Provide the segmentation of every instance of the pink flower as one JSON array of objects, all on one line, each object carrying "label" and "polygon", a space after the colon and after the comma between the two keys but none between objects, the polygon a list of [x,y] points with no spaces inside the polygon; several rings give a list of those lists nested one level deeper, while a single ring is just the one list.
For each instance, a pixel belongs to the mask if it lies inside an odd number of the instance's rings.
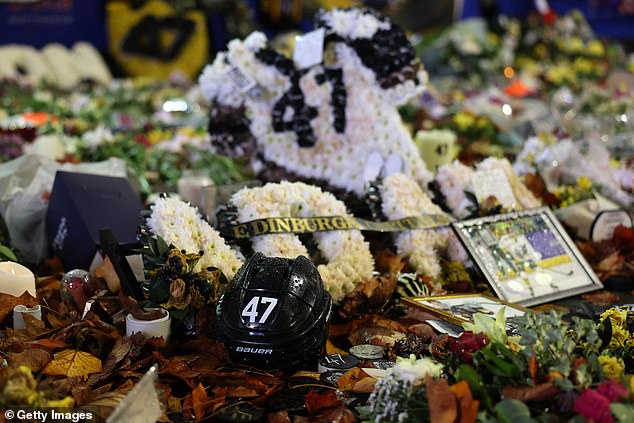
[{"label": "pink flower", "polygon": [[617,382],[611,379],[609,379],[599,384],[596,390],[601,394],[610,400],[610,402],[619,402],[629,397],[629,391],[624,385]]},{"label": "pink flower", "polygon": [[592,419],[597,423],[613,423],[614,419],[610,410],[610,400],[600,393],[595,390],[588,389],[580,395],[575,403],[574,410],[577,413],[588,419]]}]

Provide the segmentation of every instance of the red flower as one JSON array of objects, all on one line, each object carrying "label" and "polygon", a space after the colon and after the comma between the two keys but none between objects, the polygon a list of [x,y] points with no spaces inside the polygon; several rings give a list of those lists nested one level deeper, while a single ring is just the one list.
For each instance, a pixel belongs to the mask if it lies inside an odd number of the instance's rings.
[{"label": "red flower", "polygon": [[551,26],[556,22],[557,18],[557,14],[551,9],[549,9],[549,10],[542,14],[542,18],[545,24]]},{"label": "red flower", "polygon": [[614,419],[610,410],[610,400],[600,393],[595,390],[588,389],[579,396],[575,402],[574,411],[579,414],[588,419],[592,419],[597,423],[613,423]]},{"label": "red flower", "polygon": [[451,338],[449,347],[450,351],[458,355],[465,363],[472,363],[472,354],[475,352],[480,350],[489,344],[489,339],[482,333],[475,334],[470,331],[466,331],[458,338]]},{"label": "red flower", "polygon": [[622,384],[610,379],[605,381],[598,385],[596,390],[601,394],[610,400],[610,402],[619,402],[629,397],[629,392],[627,388]]},{"label": "red flower", "polygon": [[140,144],[147,146],[151,146],[151,143],[149,139],[146,135],[142,134],[137,134],[135,137],[135,141]]}]

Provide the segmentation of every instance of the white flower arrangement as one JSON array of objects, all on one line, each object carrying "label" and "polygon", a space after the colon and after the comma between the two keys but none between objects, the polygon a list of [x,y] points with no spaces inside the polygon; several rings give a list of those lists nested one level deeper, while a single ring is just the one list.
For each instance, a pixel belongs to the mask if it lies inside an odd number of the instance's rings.
[{"label": "white flower arrangement", "polygon": [[[474,192],[472,178],[474,174],[474,169],[464,165],[456,160],[450,164],[439,167],[436,179],[442,193],[445,198],[445,202],[451,210],[453,215],[459,218],[465,218],[470,214],[469,208],[473,205],[466,196],[465,192]],[[515,172],[510,162],[506,159],[501,159],[490,157],[476,164],[476,170],[481,171],[486,171],[501,170],[506,176],[515,198],[518,203],[516,208],[525,209],[539,207],[541,204],[522,182]]]},{"label": "white flower arrangement", "polygon": [[[231,203],[238,209],[238,219],[241,223],[265,217],[306,217],[329,216],[350,216],[347,212],[344,203],[336,199],[332,194],[323,192],[320,188],[299,182],[293,183],[284,182],[267,184],[262,187],[242,189],[232,196]],[[313,234],[321,253],[328,262],[317,266],[326,288],[335,302],[340,301],[347,293],[351,292],[359,281],[371,278],[375,265],[368,245],[359,230],[339,230],[341,231],[318,232]],[[300,255],[309,256],[308,251],[295,234],[269,234],[252,237],[253,249],[267,256],[294,258]]]},{"label": "white flower arrangement", "polygon": [[473,169],[463,164],[460,161],[456,160],[448,165],[439,166],[436,180],[445,199],[445,202],[451,211],[453,215],[459,218],[464,218],[469,215],[469,208],[471,204],[465,194],[465,191],[473,191],[471,184],[471,180],[473,173]]},{"label": "white flower arrangement", "polygon": [[438,378],[441,376],[443,369],[443,364],[437,362],[429,358],[423,357],[418,359],[413,354],[408,358],[397,357],[396,365],[392,369],[391,374],[399,380],[413,384],[425,380],[426,377]]},{"label": "white flower arrangement", "polygon": [[537,157],[543,152],[547,145],[543,140],[538,137],[531,137],[526,140],[523,146],[522,150],[516,157],[513,167],[516,174],[520,176],[523,176],[529,173],[536,173],[537,171],[535,166]]},{"label": "white flower arrangement", "polygon": [[[327,29],[327,37],[335,35],[333,54],[325,54],[324,64],[314,66],[302,73],[293,68],[285,69],[284,73],[274,66],[264,63],[259,53],[268,52],[265,35],[255,32],[242,41],[234,40],[229,43],[227,52],[218,54],[213,63],[205,68],[199,80],[202,91],[213,107],[245,108],[244,114],[249,120],[249,129],[256,141],[257,151],[265,163],[252,156],[252,165],[255,171],[262,171],[268,163],[275,164],[300,177],[326,181],[333,187],[342,188],[362,197],[365,189],[364,172],[368,157],[375,152],[386,158],[397,153],[403,160],[403,172],[425,185],[433,176],[426,168],[408,131],[402,122],[396,107],[423,91],[427,77],[421,67],[406,76],[396,76],[398,82],[382,88],[375,72],[366,66],[350,43],[355,40],[369,40],[377,31],[393,28],[389,21],[366,11],[336,9],[321,14],[321,22]],[[290,73],[297,79],[305,107],[303,112],[286,107],[283,118],[284,122],[300,118],[306,130],[312,132],[315,142],[312,146],[300,146],[298,134],[290,130],[275,130],[273,112],[275,107],[294,86]],[[242,91],[236,83],[235,73],[240,73],[240,79],[253,83],[255,88]],[[328,71],[342,71],[341,82],[323,81]],[[300,115],[312,107],[316,116]],[[342,119],[345,123],[344,128],[336,128],[335,122]],[[340,103],[338,110],[332,103],[336,97]]]},{"label": "white flower arrangement", "polygon": [[629,167],[625,164],[622,164],[613,170],[613,174],[616,181],[620,184],[621,188],[630,192],[634,191],[634,168]]},{"label": "white flower arrangement", "polygon": [[328,13],[324,13],[322,18],[326,23],[329,30],[344,38],[355,39],[363,38],[367,39],[372,38],[379,29],[390,29],[390,23],[385,19],[380,19],[377,15],[366,13],[361,9],[352,9],[346,10],[336,9]]},{"label": "white flower arrangement", "polygon": [[443,370],[443,365],[429,358],[425,357],[418,359],[413,354],[408,358],[397,357],[395,366],[388,370],[386,375],[377,382],[374,390],[368,399],[369,413],[375,422],[401,422],[408,421],[410,411],[415,411],[419,414],[424,406],[425,397],[424,390],[427,377],[439,378]]},{"label": "white flower arrangement", "polygon": [[[424,193],[416,181],[401,173],[396,173],[384,178],[381,185],[382,211],[387,218],[394,220],[414,216],[419,216],[427,214],[444,214],[442,210]],[[400,254],[406,257],[417,273],[436,278],[442,273],[439,258],[439,250],[446,249],[449,233],[448,227],[443,229],[420,229],[403,231],[396,236],[395,243]]]},{"label": "white flower arrangement", "polygon": [[180,250],[184,250],[188,253],[204,252],[194,269],[195,273],[209,267],[217,267],[230,281],[242,264],[235,251],[228,246],[218,232],[202,219],[195,208],[184,202],[173,198],[166,198],[159,198],[151,208],[151,214],[146,221],[148,227],[153,234],[162,238],[169,244],[173,245]]},{"label": "white flower arrangement", "polygon": [[547,147],[542,152],[536,159],[536,165],[549,190],[554,191],[559,185],[575,185],[577,178],[586,176],[592,181],[594,185],[600,187],[600,193],[622,206],[631,207],[634,202],[634,195],[624,190],[610,161],[610,155],[605,146],[600,143],[580,141],[563,140],[558,143]]}]

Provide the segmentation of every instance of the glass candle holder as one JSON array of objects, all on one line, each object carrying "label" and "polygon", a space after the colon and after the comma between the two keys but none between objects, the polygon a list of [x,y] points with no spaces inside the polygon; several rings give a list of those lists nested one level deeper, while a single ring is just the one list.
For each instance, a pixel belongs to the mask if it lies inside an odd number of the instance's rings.
[{"label": "glass candle holder", "polygon": [[61,291],[62,299],[70,302],[78,311],[82,312],[88,298],[84,289],[89,287],[90,275],[86,270],[80,269],[74,269],[64,274],[61,283]]}]

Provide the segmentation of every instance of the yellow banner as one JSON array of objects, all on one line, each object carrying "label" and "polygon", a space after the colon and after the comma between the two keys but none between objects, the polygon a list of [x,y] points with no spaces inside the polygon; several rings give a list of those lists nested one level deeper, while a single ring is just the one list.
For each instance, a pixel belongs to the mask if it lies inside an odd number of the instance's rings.
[{"label": "yellow banner", "polygon": [[299,218],[291,217],[275,217],[259,219],[235,225],[221,227],[220,231],[229,236],[239,239],[248,238],[259,235],[291,233],[297,234],[341,230],[349,230],[354,229],[367,231],[390,232],[418,229],[426,229],[449,225],[452,220],[449,216],[438,214],[408,217],[391,221],[376,222],[352,217],[334,216]]}]

